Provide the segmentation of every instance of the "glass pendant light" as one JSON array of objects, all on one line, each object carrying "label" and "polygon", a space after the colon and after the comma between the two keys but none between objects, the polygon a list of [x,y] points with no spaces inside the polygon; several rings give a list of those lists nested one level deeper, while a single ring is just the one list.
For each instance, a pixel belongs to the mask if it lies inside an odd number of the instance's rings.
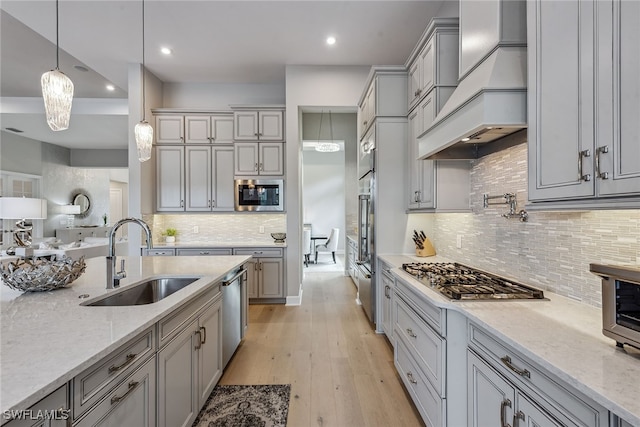
[{"label": "glass pendant light", "polygon": [[153,137],[153,128],[146,120],[146,100],[145,75],[146,71],[145,64],[145,29],[144,24],[145,20],[144,5],[144,0],[142,0],[142,119],[139,123],[135,125],[134,131],[139,161],[142,162],[149,160],[151,157],[151,153]]},{"label": "glass pendant light", "polygon": [[47,122],[50,128],[54,131],[59,131],[68,129],[72,104],[74,87],[72,81],[63,73],[59,69],[59,35],[58,12],[58,0],[56,0],[56,69],[43,74],[41,78],[41,83],[46,115]]},{"label": "glass pendant light", "polygon": [[324,112],[322,109],[320,120],[318,135],[318,141],[314,149],[319,152],[336,152],[340,150],[339,144],[333,142],[333,132],[331,111],[329,111],[330,142],[320,142],[320,136],[322,125],[322,121]]}]

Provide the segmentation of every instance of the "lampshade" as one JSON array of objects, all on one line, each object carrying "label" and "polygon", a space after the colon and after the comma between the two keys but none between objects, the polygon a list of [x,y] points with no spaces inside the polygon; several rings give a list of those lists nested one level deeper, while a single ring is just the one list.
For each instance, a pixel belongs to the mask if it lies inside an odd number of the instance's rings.
[{"label": "lampshade", "polygon": [[153,129],[151,125],[145,120],[144,120],[135,125],[134,130],[139,161],[143,162],[151,158],[151,153],[153,137]]},{"label": "lampshade", "polygon": [[321,142],[323,143],[318,143],[315,148],[316,151],[321,152],[336,152],[340,150],[340,148],[339,144],[332,142]]},{"label": "lampshade", "polygon": [[63,73],[59,69],[59,36],[58,13],[58,0],[56,0],[56,68],[43,74],[41,78],[41,83],[47,122],[50,128],[54,131],[59,131],[67,129],[69,125],[73,96],[74,88],[72,81]]},{"label": "lampshade", "polygon": [[66,205],[63,205],[59,206],[59,213],[62,214],[73,215],[77,215],[81,213],[81,209],[80,205],[70,204]]},{"label": "lampshade", "polygon": [[45,199],[10,197],[0,197],[0,218],[7,219],[47,219],[47,202]]}]

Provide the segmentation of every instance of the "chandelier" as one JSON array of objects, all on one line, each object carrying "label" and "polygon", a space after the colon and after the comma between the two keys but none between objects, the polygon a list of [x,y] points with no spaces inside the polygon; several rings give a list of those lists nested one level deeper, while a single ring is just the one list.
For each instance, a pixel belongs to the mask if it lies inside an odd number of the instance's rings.
[{"label": "chandelier", "polygon": [[145,76],[146,71],[145,64],[145,25],[144,0],[142,0],[142,119],[139,123],[135,125],[134,131],[139,161],[142,162],[149,160],[151,157],[151,153],[153,137],[153,128],[146,120],[146,99]]},{"label": "chandelier", "polygon": [[47,122],[50,128],[54,131],[68,130],[73,97],[74,86],[70,78],[59,70],[59,45],[58,0],[56,0],[56,68],[43,74],[41,78],[41,83]]},{"label": "chandelier", "polygon": [[320,142],[320,136],[322,127],[322,123],[324,114],[324,110],[322,110],[320,120],[317,143],[314,149],[319,152],[336,152],[340,150],[339,144],[333,142],[333,138],[332,117],[330,109],[329,111],[329,117],[330,137],[330,141],[326,142]]}]

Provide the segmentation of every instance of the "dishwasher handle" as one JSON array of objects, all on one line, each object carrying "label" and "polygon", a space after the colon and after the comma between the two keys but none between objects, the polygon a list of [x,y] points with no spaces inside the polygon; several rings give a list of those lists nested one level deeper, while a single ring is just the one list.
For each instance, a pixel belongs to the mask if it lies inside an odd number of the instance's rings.
[{"label": "dishwasher handle", "polygon": [[222,286],[228,286],[232,284],[234,282],[241,276],[245,274],[246,274],[247,270],[246,268],[243,268],[239,271],[230,279],[222,282]]}]

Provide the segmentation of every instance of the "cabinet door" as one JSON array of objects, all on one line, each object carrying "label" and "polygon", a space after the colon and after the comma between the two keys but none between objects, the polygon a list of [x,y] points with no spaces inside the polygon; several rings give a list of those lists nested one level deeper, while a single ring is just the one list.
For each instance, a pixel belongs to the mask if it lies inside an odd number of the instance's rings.
[{"label": "cabinet door", "polygon": [[258,115],[258,111],[236,111],[234,114],[234,140],[239,141],[257,141],[259,138]]},{"label": "cabinet door", "polygon": [[197,408],[202,408],[206,402],[213,389],[222,375],[222,315],[221,310],[222,304],[220,299],[203,312],[199,317],[199,330],[202,335],[202,344],[198,354],[198,365],[199,371],[198,392],[199,400]]},{"label": "cabinet door", "polygon": [[393,335],[392,314],[391,312],[393,305],[392,299],[394,290],[394,280],[383,271],[381,275],[383,292],[381,319],[382,328],[389,340],[393,343]]},{"label": "cabinet door", "polygon": [[519,427],[534,427],[538,426],[551,427],[561,427],[566,425],[555,419],[547,413],[539,406],[530,400],[521,393],[518,392],[516,404],[517,412],[516,412],[513,424]]},{"label": "cabinet door", "polygon": [[418,61],[421,61],[421,79],[420,93],[426,93],[435,85],[435,78],[434,47],[435,41],[434,43],[435,36],[432,36],[427,42],[420,54]]},{"label": "cabinet door", "polygon": [[[419,178],[420,180],[419,187],[420,191],[419,196],[419,208],[436,208],[436,196],[435,192],[436,184],[436,161],[432,160],[417,160],[419,163],[420,174]],[[421,119],[421,126],[420,134],[429,128],[435,119],[436,113],[436,92],[434,89],[425,97],[418,107]],[[416,151],[418,146],[417,139],[414,144]]]},{"label": "cabinet door", "polygon": [[165,116],[156,116],[156,127],[155,131],[156,139],[156,143],[158,144],[169,143],[167,144],[184,143],[184,116],[180,115],[167,115]]},{"label": "cabinet door", "polygon": [[211,143],[211,119],[209,116],[201,115],[197,115],[193,116],[185,116],[185,143]]},{"label": "cabinet door", "polygon": [[234,150],[232,146],[218,147],[213,146],[212,151],[213,178],[212,187],[212,211],[234,211]]},{"label": "cabinet door", "polygon": [[283,297],[284,282],[283,271],[283,259],[277,259],[259,258],[259,273],[260,277],[259,296],[261,298],[279,298]]},{"label": "cabinet door", "polygon": [[233,143],[234,131],[234,118],[230,113],[225,115],[217,115],[211,116],[211,142],[218,144],[229,144]]},{"label": "cabinet door", "polygon": [[184,147],[170,146],[156,146],[156,183],[157,199],[156,203],[157,211],[184,211]]},{"label": "cabinet door", "polygon": [[183,427],[190,426],[197,414],[199,400],[197,394],[197,348],[200,344],[198,336],[194,333],[197,329],[197,320],[193,320],[189,325],[161,350],[158,353],[158,427]]},{"label": "cabinet door", "polygon": [[368,126],[369,120],[368,113],[369,109],[368,104],[368,98],[365,96],[360,107],[359,112],[359,117],[358,115],[359,121],[360,131],[359,135],[361,140],[363,138],[366,132]]},{"label": "cabinet door", "polygon": [[258,126],[258,139],[262,141],[284,141],[283,118],[283,111],[262,111],[258,112]]},{"label": "cabinet door", "polygon": [[[557,2],[540,0],[527,2],[529,69],[529,199],[533,201],[590,197],[595,193],[593,164],[594,154],[594,98],[593,94],[594,44],[594,5],[592,1],[569,0]],[[567,78],[567,73],[571,73],[572,78]]]},{"label": "cabinet door", "polygon": [[415,105],[419,98],[421,86],[422,86],[420,80],[422,71],[420,58],[418,57],[410,66],[408,72],[408,97],[409,103],[408,108],[409,110]]},{"label": "cabinet door", "polygon": [[[67,383],[44,398],[28,409],[34,416],[40,412],[49,411],[50,414],[54,411],[60,411],[56,414],[59,419],[51,420],[46,419],[38,420],[33,420],[28,417],[19,419],[15,419],[2,426],[5,427],[63,427],[70,426],[72,412],[70,408],[67,395],[69,391]],[[6,420],[10,414],[4,415],[2,421]]]},{"label": "cabinet door", "polygon": [[212,205],[212,168],[211,147],[205,146],[188,146],[186,149],[186,190],[185,188],[186,211],[211,211]]},{"label": "cabinet door", "polygon": [[408,162],[409,183],[408,202],[408,209],[415,209],[419,208],[420,202],[420,189],[422,172],[421,161],[417,159],[418,152],[417,137],[420,131],[420,109],[416,108],[408,116]]},{"label": "cabinet door", "polygon": [[234,143],[234,175],[258,175],[258,166],[259,162],[258,143]]},{"label": "cabinet door", "polygon": [[104,399],[89,411],[75,427],[82,427],[88,426],[115,427],[129,426],[152,427],[156,426],[156,387],[155,356],[145,363],[142,367],[127,378],[113,391]]},{"label": "cabinet door", "polygon": [[597,1],[598,13],[598,46],[600,58],[613,58],[612,61],[599,60],[598,85],[598,134],[596,152],[598,169],[596,173],[597,192],[599,196],[631,195],[640,193],[640,110],[640,56],[637,43],[640,38],[640,2],[628,1]]},{"label": "cabinet door", "polygon": [[467,425],[471,427],[502,426],[513,420],[515,400],[515,388],[472,352],[468,351],[467,402],[468,407],[467,411],[468,421]]},{"label": "cabinet door", "polygon": [[260,175],[284,175],[283,149],[283,143],[259,143],[259,165],[258,167]]}]

